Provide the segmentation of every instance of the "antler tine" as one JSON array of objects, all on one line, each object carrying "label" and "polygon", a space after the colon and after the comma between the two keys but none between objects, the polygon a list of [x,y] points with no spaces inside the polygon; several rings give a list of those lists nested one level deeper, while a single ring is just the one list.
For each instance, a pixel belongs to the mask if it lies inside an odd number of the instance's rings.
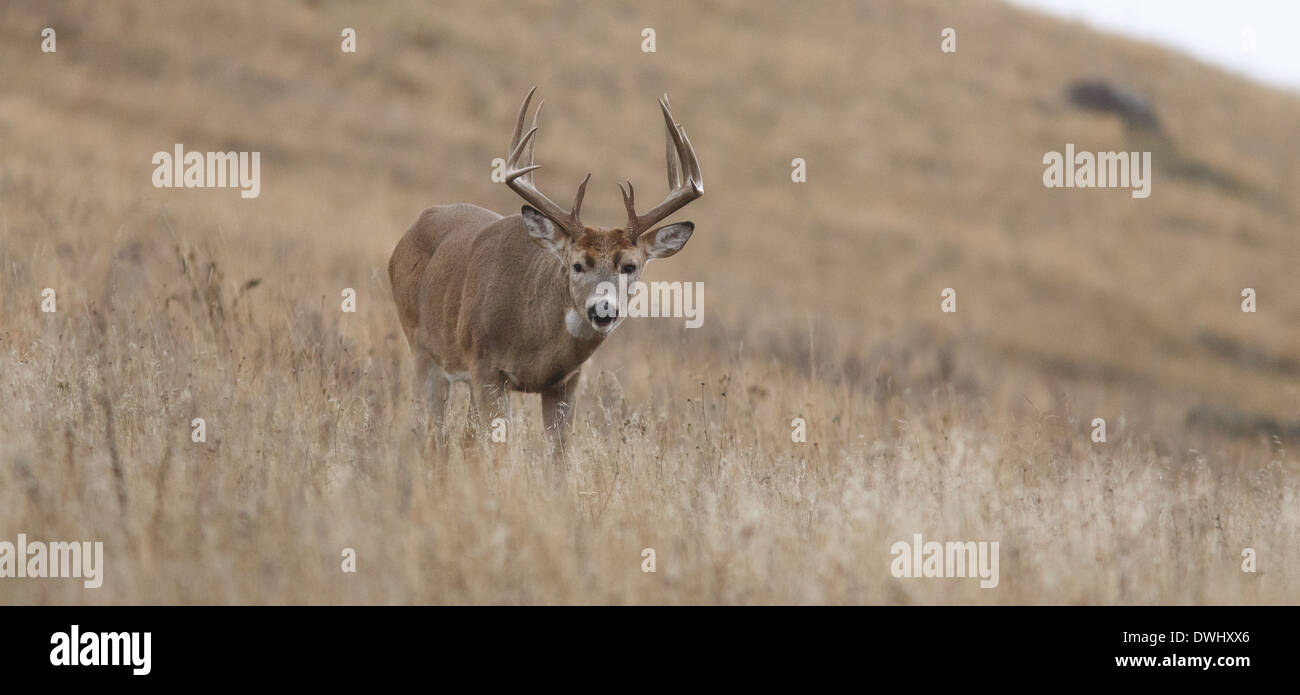
[{"label": "antler tine", "polygon": [[[540,102],[534,115],[532,127],[525,133],[523,129],[528,107],[535,90],[535,85],[527,94],[516,120],[506,161],[505,183],[522,198],[544,215],[571,233],[582,230],[582,225],[579,216],[581,206],[590,173],[579,187],[572,210],[565,210],[551,200],[534,185],[533,171],[542,167],[534,163],[534,146],[539,127],[539,117],[544,101]],[[527,166],[520,166],[520,158],[527,154]]]},{"label": "antler tine", "polygon": [[680,183],[682,178],[692,180],[702,188],[702,173],[699,166],[698,159],[682,125],[678,124],[673,117],[669,107],[666,93],[661,100],[661,105],[670,133],[670,138],[676,147],[676,163],[679,169],[677,179]]},{"label": "antler tine", "polygon": [[510,150],[513,151],[519,143],[523,132],[523,128],[528,107],[537,86],[533,86],[527,94],[522,104],[512,133],[512,137],[510,143]]},{"label": "antler tine", "polygon": [[683,143],[681,138],[680,127],[675,121],[668,106],[666,93],[659,101],[666,126],[668,141],[666,147],[668,151],[668,166],[669,186],[670,190],[680,187],[682,179]]},{"label": "antler tine", "polygon": [[592,173],[588,173],[578,188],[570,214],[574,222],[578,222],[581,208],[585,194],[586,189]]},{"label": "antler tine", "polygon": [[671,121],[667,94],[665,93],[661,100],[661,105],[669,121],[665,147],[666,151],[669,190],[679,187],[681,183],[681,173],[679,157],[674,147],[674,143],[671,130],[676,126]]},{"label": "antler tine", "polygon": [[698,159],[684,127],[679,126],[681,136],[689,155],[687,168],[689,169],[686,174],[688,178],[702,190],[703,183],[702,178],[702,173]]},{"label": "antler tine", "polygon": [[626,189],[624,189],[624,182],[619,183],[620,192],[622,193],[630,224],[634,222],[636,218],[634,203],[634,190],[631,181],[626,181]]},{"label": "antler tine", "polygon": [[[531,152],[528,146],[538,131],[538,127],[533,127],[523,136],[522,140],[513,145],[511,150],[508,155],[507,166],[513,169],[520,156],[526,149]],[[532,165],[530,158],[530,166]]]},{"label": "antler tine", "polygon": [[[532,124],[532,131],[539,131],[539,126],[540,114],[545,103],[544,99],[539,101],[538,107],[534,113]],[[534,136],[527,148],[526,153],[529,167],[534,166],[534,150],[536,143],[536,136]],[[524,175],[525,183],[533,185],[533,175],[531,170]]]},{"label": "antler tine", "polygon": [[670,110],[666,94],[659,101],[668,136],[666,147],[669,188],[669,193],[665,200],[644,215],[636,215],[630,191],[623,194],[628,213],[629,234],[634,239],[651,226],[660,221],[703,194],[702,175],[697,157],[683,127],[675,122]]}]

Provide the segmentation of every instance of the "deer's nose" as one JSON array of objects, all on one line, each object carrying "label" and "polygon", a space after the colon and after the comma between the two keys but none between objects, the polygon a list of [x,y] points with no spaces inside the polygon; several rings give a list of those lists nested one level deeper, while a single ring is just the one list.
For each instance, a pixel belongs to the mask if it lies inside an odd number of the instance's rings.
[{"label": "deer's nose", "polygon": [[602,297],[594,302],[588,307],[587,314],[589,319],[598,326],[605,326],[611,323],[618,318],[618,307],[617,302],[608,297]]}]

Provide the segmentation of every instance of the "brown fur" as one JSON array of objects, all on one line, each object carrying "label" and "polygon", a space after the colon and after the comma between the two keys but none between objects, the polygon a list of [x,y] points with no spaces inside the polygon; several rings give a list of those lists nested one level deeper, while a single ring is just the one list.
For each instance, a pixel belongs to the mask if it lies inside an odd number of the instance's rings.
[{"label": "brown fur", "polygon": [[[574,306],[565,279],[568,268],[561,260],[533,243],[519,215],[505,217],[471,204],[432,207],[424,212],[397,245],[389,262],[389,273],[398,316],[416,360],[417,378],[426,384],[439,427],[448,384],[438,383],[448,375],[466,374],[473,383],[475,409],[486,412],[484,426],[503,413],[505,390],[543,394],[547,430],[556,430],[572,402],[571,384],[581,365],[603,341],[603,333],[579,340],[565,328],[565,312]],[[616,272],[616,259],[634,255],[636,249],[622,229],[589,229],[572,243],[573,253],[590,256],[597,266]]]},{"label": "brown fur", "polygon": [[625,317],[608,290],[622,278],[635,283],[648,259],[672,256],[687,242],[694,228],[690,222],[649,229],[703,193],[700,166],[683,128],[672,119],[666,96],[659,101],[667,133],[668,198],[642,216],[636,213],[631,182],[622,190],[629,221],[626,229],[582,226],[580,210],[590,174],[580,184],[571,210],[562,209],[534,187],[532,147],[537,130],[537,113],[527,133],[523,127],[534,89],[526,96],[516,121],[503,181],[530,204],[509,218],[466,203],[427,209],[395,247],[388,269],[400,320],[414,355],[417,377],[427,388],[436,430],[440,434],[450,380],[469,378],[474,393],[471,420],[484,411],[479,431],[505,412],[507,390],[542,394],[544,424],[554,443],[563,444],[581,365]]}]

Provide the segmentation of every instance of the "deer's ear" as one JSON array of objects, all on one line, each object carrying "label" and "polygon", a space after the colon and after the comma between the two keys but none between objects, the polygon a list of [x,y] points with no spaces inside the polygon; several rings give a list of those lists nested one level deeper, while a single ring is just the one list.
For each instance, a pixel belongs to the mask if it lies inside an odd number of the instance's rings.
[{"label": "deer's ear", "polygon": [[567,235],[563,230],[551,220],[533,207],[524,205],[520,211],[526,228],[533,241],[539,246],[565,261],[562,254]]},{"label": "deer's ear", "polygon": [[641,235],[637,243],[642,246],[648,260],[666,258],[675,254],[683,247],[692,235],[694,228],[693,222],[682,222],[664,226]]}]

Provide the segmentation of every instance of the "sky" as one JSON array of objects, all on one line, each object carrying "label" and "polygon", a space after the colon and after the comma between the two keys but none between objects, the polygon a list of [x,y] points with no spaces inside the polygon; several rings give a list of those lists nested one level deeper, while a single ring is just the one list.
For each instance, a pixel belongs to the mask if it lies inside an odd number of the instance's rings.
[{"label": "sky", "polygon": [[1098,29],[1164,45],[1191,55],[1203,61],[1267,84],[1300,91],[1300,39],[1296,35],[1300,28],[1300,0],[1006,0],[1012,4],[1033,8],[1069,19],[1078,20]]}]

